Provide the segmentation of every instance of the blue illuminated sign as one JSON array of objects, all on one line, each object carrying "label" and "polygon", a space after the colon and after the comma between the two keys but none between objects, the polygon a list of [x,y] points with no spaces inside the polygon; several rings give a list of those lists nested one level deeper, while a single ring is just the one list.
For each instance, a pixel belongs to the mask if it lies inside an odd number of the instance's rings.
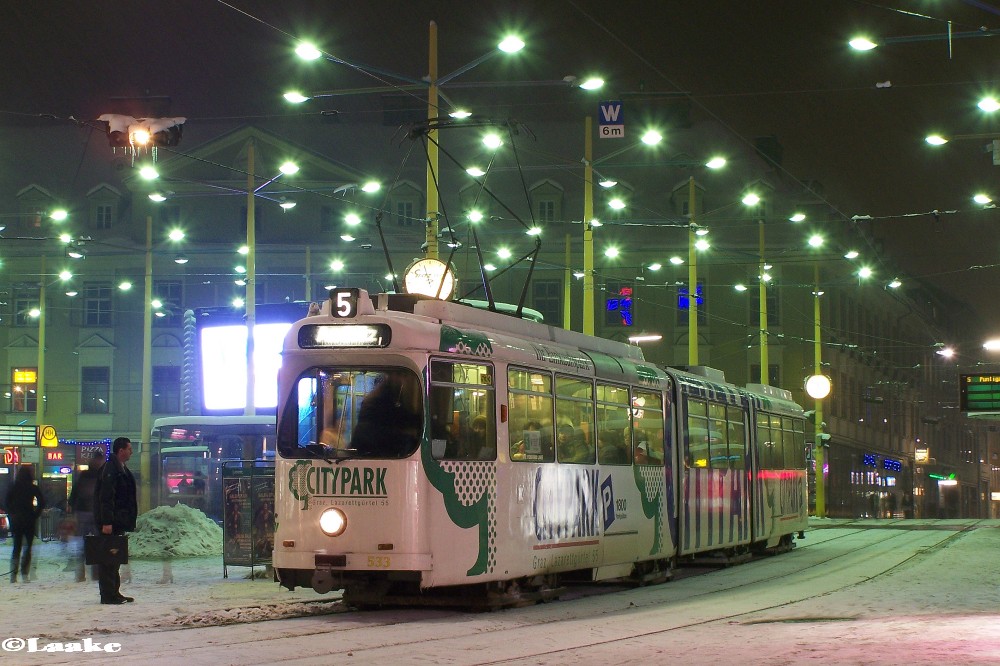
[{"label": "blue illuminated sign", "polygon": [[606,310],[609,312],[618,312],[620,316],[622,325],[627,326],[632,326],[633,322],[632,313],[632,288],[623,286],[616,295],[606,299]]}]

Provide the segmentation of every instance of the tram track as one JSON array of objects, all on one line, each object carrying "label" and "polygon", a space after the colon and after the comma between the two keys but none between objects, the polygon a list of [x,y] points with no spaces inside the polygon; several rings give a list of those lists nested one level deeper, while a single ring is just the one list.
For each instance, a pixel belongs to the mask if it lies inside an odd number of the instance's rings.
[{"label": "tram track", "polygon": [[[846,526],[779,556],[761,558],[742,565],[709,572],[702,568],[671,583],[624,590],[621,586],[592,585],[573,587],[565,600],[493,613],[473,613],[435,609],[392,609],[362,612],[339,607],[335,619],[325,615],[231,625],[222,630],[213,626],[175,627],[159,632],[151,650],[142,650],[142,660],[127,658],[119,663],[234,663],[233,655],[244,654],[239,663],[410,663],[414,655],[462,655],[455,663],[498,664],[578,660],[592,650],[626,650],[637,641],[664,642],[660,639],[717,623],[746,625],[782,622],[830,622],[855,620],[853,616],[824,613],[761,618],[765,614],[839,592],[891,574],[926,554],[942,549],[977,527],[971,524],[946,534],[939,530],[879,530],[875,541],[873,531]],[[782,580],[792,581],[795,589],[812,591],[808,594],[783,592]],[[137,643],[140,636],[130,636],[127,643]],[[435,663],[454,663],[447,659]]]}]

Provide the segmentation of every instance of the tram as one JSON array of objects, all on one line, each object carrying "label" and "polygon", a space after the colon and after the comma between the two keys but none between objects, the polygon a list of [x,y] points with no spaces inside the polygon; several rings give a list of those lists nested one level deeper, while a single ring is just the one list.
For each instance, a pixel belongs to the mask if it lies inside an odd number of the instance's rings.
[{"label": "tram", "polygon": [[286,336],[278,384],[276,484],[277,523],[273,559],[275,576],[285,588],[310,587],[320,593],[343,588],[345,602],[359,606],[414,603],[508,606],[558,596],[565,581],[623,579],[642,583],[668,580],[676,563],[689,560],[735,561],[754,552],[788,550],[807,525],[804,415],[787,391],[767,386],[740,387],[726,383],[720,371],[699,368],[683,371],[650,364],[634,346],[415,294],[371,294],[359,289],[334,289],[319,313],[296,322]]}]

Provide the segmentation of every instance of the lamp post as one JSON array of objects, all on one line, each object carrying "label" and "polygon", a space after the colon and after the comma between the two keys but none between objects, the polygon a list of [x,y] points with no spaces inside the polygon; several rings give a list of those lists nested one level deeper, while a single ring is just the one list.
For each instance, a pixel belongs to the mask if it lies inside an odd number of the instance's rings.
[{"label": "lamp post", "polygon": [[[307,96],[297,92],[288,92],[283,96],[291,103],[302,103],[312,98],[338,95],[427,90],[428,124],[427,136],[426,201],[426,224],[424,249],[426,258],[438,258],[438,241],[440,206],[438,194],[439,160],[436,122],[439,116],[439,106],[440,88],[448,84],[454,79],[501,53],[516,53],[524,47],[524,42],[513,36],[508,36],[492,50],[446,75],[438,77],[438,35],[436,22],[431,21],[429,25],[428,76],[423,80],[327,55],[312,45],[303,43],[296,48],[296,53],[305,60],[315,60],[321,57],[331,62],[347,66],[384,82],[386,77],[398,80],[401,84],[338,91],[331,93],[319,93]],[[559,81],[562,86],[566,81]]]},{"label": "lamp post", "polygon": [[[759,303],[758,309],[759,317],[760,380],[760,384],[769,384],[769,366],[767,337],[768,333],[767,282],[769,278],[767,272],[768,267],[765,261],[765,238],[763,213],[757,215],[758,219],[759,263],[758,279]],[[756,212],[761,200],[756,193],[750,192],[742,199],[743,203]]]},{"label": "lamp post", "polygon": [[46,288],[46,258],[44,252],[41,257],[41,264],[39,302],[39,320],[37,370],[36,385],[36,426],[44,426],[45,412],[44,398],[45,374],[46,319],[46,306],[45,302]]},{"label": "lamp post", "polygon": [[[698,226],[696,222],[696,185],[694,177],[689,176],[688,207],[689,224],[688,229],[688,259],[689,263],[688,310],[689,325],[688,336],[688,365],[692,367],[699,366],[698,300],[697,258],[698,244]],[[703,166],[715,170],[726,166],[726,159],[720,156],[714,156]]]},{"label": "lamp post", "polygon": [[[629,144],[596,161],[593,158],[593,131],[592,119],[589,115],[584,118],[585,131],[584,154],[584,187],[583,252],[584,256],[583,283],[582,333],[594,336],[595,330],[594,283],[594,268],[593,227],[595,226],[593,196],[594,167],[635,147],[637,144]],[[655,130],[649,130],[641,137],[641,143],[650,146],[655,146],[662,140],[662,136]]]},{"label": "lamp post", "polygon": [[821,307],[820,297],[824,294],[819,287],[819,266],[817,262],[814,266],[814,329],[813,333],[814,359],[814,375],[807,380],[807,393],[814,398],[814,422],[815,510],[816,517],[825,517],[825,453],[824,448],[826,439],[823,432],[823,400],[830,392],[830,382],[822,373]]},{"label": "lamp post", "polygon": [[585,131],[584,158],[585,168],[584,189],[583,250],[584,254],[583,299],[583,310],[582,333],[593,336],[595,327],[594,296],[594,275],[593,220],[594,216],[593,207],[593,153],[592,118],[588,115],[585,119]]},{"label": "lamp post", "polygon": [[[45,424],[45,359],[46,333],[46,257],[44,251],[41,255],[39,301],[39,322],[37,368],[36,385],[36,426],[41,426]],[[50,214],[49,218],[56,222],[61,222],[67,219],[68,213],[62,209],[57,209]]]}]

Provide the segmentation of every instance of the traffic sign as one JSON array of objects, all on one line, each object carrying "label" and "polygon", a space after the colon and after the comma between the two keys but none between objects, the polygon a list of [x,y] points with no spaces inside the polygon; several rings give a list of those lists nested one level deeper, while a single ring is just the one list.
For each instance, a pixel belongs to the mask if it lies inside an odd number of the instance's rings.
[{"label": "traffic sign", "polygon": [[623,138],[625,135],[623,110],[621,101],[603,101],[599,103],[598,116],[598,121],[599,127],[598,134],[600,138]]}]

